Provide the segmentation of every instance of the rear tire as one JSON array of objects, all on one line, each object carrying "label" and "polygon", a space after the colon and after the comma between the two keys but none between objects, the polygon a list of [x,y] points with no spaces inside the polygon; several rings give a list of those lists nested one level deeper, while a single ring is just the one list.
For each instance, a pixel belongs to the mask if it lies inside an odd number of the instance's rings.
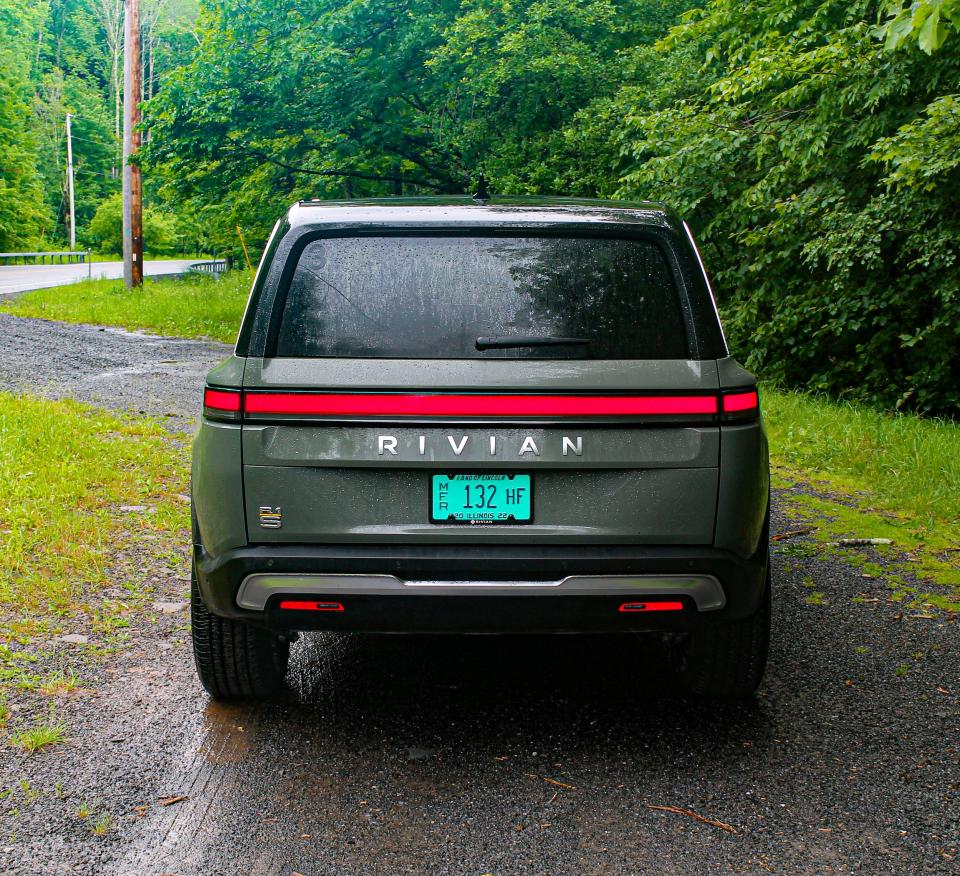
[{"label": "rear tire", "polygon": [[702,626],[673,648],[672,656],[676,673],[682,686],[687,693],[700,697],[715,699],[730,699],[747,698],[755,692],[763,678],[768,656],[771,621],[771,597],[770,572],[768,566],[764,595],[756,613],[746,618],[726,623]]},{"label": "rear tire", "polygon": [[216,700],[255,700],[270,697],[282,687],[289,659],[289,641],[265,630],[211,614],[204,603],[198,587],[196,572],[193,568],[191,583],[191,610],[193,651],[198,674],[204,688]]}]

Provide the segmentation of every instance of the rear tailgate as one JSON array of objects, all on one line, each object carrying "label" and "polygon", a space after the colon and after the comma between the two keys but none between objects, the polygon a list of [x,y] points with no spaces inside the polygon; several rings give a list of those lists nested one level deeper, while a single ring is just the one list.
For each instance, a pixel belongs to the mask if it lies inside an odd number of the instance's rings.
[{"label": "rear tailgate", "polygon": [[[246,515],[249,540],[254,543],[553,543],[709,544],[713,541],[718,487],[719,431],[715,414],[690,412],[707,409],[719,386],[715,360],[455,360],[275,358],[248,360],[245,377],[246,412],[242,429]],[[487,472],[530,475],[533,519],[525,523],[470,525],[431,522],[432,475]],[[608,413],[625,407],[645,413]],[[343,403],[360,397],[361,406]]]}]

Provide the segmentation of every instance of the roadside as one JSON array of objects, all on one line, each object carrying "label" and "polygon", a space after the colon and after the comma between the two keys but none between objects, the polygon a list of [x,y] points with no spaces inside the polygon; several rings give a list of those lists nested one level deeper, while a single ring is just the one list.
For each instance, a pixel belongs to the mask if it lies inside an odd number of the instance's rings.
[{"label": "roadside", "polygon": [[69,325],[59,322],[20,318],[0,313],[0,389],[16,392],[32,392],[53,399],[69,398],[115,410],[126,411],[167,419],[172,429],[192,431],[198,415],[203,379],[209,368],[229,354],[229,346],[215,343],[140,334],[96,325]]},{"label": "roadside", "polygon": [[[856,536],[875,518],[910,532],[879,497],[800,479],[802,457],[787,458],[774,498],[775,645],[766,682],[754,704],[719,707],[676,698],[659,652],[628,639],[306,636],[294,647],[288,693],[276,704],[238,707],[211,706],[193,676],[184,603],[187,584],[186,525],[156,540],[156,561],[143,552],[145,514],[123,516],[105,544],[102,601],[131,601],[110,640],[59,644],[70,655],[88,652],[89,660],[69,664],[85,683],[52,698],[67,739],[33,755],[9,745],[0,750],[0,870],[6,873],[186,874],[371,872],[530,873],[870,872],[945,873],[955,867],[960,839],[960,664],[955,613],[926,604],[928,591],[951,592],[911,574],[899,545],[831,546],[841,525]],[[161,415],[173,429],[189,429],[198,405],[203,371],[226,352],[222,346],[1,316],[0,342],[10,354],[0,365],[0,387]],[[850,510],[848,518],[807,520],[819,501]],[[168,440],[171,460],[185,467],[181,434]],[[777,446],[802,448],[803,440],[783,434]],[[904,595],[892,575],[919,589]],[[25,690],[42,708],[45,695]]]},{"label": "roadside", "polygon": [[127,290],[122,283],[104,280],[78,283],[69,287],[29,292],[0,302],[0,313],[77,323],[147,331],[184,338],[210,338],[224,342],[234,342],[252,281],[250,272],[234,270],[219,278],[206,275],[194,275],[151,282],[140,290]]},{"label": "roadside", "polygon": [[[60,286],[89,279],[117,279],[123,276],[122,262],[110,261],[98,261],[87,264],[25,265],[0,265],[0,300],[8,295],[29,290]],[[170,276],[184,274],[195,260],[175,259],[145,260],[144,265],[144,277]]]}]

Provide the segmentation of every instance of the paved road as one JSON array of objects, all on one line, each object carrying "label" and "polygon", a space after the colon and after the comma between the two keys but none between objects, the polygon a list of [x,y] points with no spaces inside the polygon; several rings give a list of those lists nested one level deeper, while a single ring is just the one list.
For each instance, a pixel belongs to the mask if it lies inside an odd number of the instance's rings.
[{"label": "paved road", "polygon": [[[287,693],[269,705],[228,707],[210,703],[193,676],[185,613],[159,616],[132,626],[130,647],[107,660],[102,684],[70,705],[71,745],[42,755],[20,755],[0,779],[18,795],[22,776],[40,796],[12,817],[0,810],[0,872],[21,876],[62,872],[120,876],[272,874],[591,874],[838,873],[897,874],[956,873],[960,841],[960,654],[957,624],[939,612],[919,617],[887,599],[888,583],[821,554],[795,555],[801,537],[774,546],[774,644],[767,678],[756,701],[743,705],[710,705],[677,697],[658,649],[631,638],[400,637],[308,635],[294,646]],[[167,348],[172,358],[197,356],[192,367],[173,369],[150,387],[160,408],[181,406],[184,420],[195,410],[201,368],[223,348],[100,333],[108,362],[86,328],[0,318],[0,349],[30,347],[29,372],[15,384],[38,380],[38,390],[90,397],[85,379],[64,380],[68,368],[113,381],[117,371],[135,374]],[[75,814],[81,799],[116,819],[106,838],[95,838]],[[184,600],[188,581],[184,547],[176,574],[150,580],[168,600]],[[779,493],[775,497],[774,532],[793,528]],[[136,406],[133,397],[110,393],[104,401]],[[715,823],[653,807],[678,806]],[[812,588],[826,595],[822,605],[807,601]]]},{"label": "paved road", "polygon": [[[0,297],[18,292],[63,285],[89,278],[120,279],[123,275],[123,267],[121,262],[94,262],[89,265],[85,264],[50,265],[0,265]],[[196,259],[191,260],[149,260],[144,263],[144,276],[172,275],[184,273]]]}]

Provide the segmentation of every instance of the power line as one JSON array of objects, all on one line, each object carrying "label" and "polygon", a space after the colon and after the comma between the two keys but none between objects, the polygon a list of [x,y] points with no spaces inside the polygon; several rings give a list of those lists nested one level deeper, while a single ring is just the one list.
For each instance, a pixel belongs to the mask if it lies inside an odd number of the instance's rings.
[{"label": "power line", "polygon": [[119,144],[119,140],[96,140],[78,135],[74,133],[72,136],[74,140],[80,140],[98,145],[107,146],[112,148]]}]

